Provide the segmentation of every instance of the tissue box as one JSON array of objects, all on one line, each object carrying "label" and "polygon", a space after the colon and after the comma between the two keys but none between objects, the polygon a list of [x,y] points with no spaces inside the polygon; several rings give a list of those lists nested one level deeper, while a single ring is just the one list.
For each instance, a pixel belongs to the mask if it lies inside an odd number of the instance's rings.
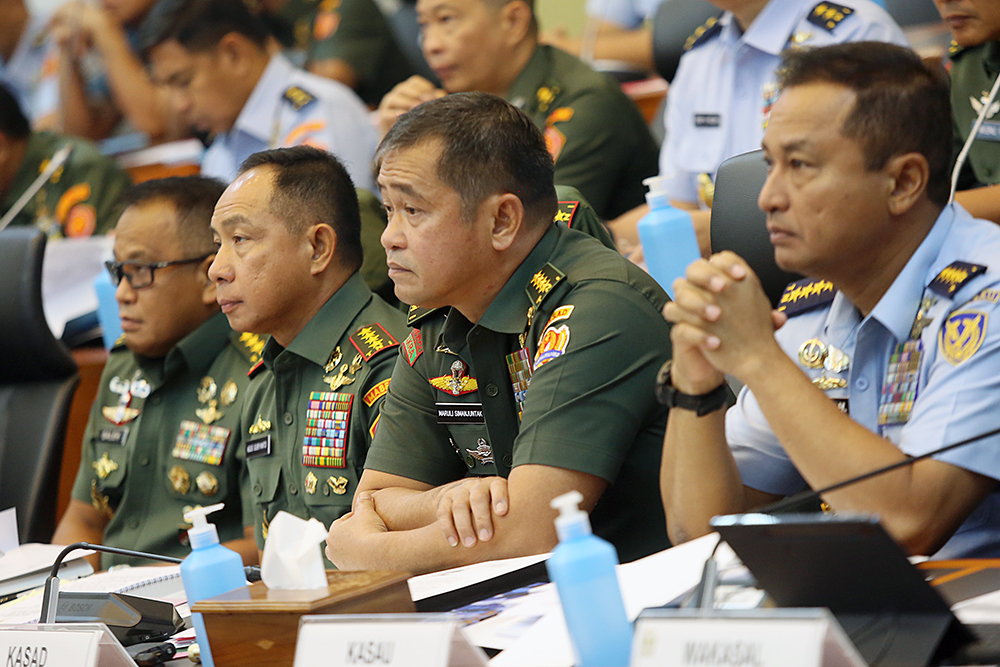
[{"label": "tissue box", "polygon": [[202,613],[216,667],[232,667],[248,665],[292,667],[300,616],[315,614],[406,613],[415,611],[406,582],[411,574],[403,572],[375,571],[327,571],[328,587],[311,590],[270,590],[260,582],[196,603],[191,610]]}]

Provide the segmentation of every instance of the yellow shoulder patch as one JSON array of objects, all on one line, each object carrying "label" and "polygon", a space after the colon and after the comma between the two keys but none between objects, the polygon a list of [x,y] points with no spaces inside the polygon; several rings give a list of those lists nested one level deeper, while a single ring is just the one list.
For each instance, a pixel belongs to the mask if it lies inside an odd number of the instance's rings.
[{"label": "yellow shoulder patch", "polygon": [[938,340],[939,351],[948,362],[956,366],[970,359],[980,348],[985,338],[988,319],[988,314],[977,311],[960,311],[952,314],[944,323],[939,333]]}]

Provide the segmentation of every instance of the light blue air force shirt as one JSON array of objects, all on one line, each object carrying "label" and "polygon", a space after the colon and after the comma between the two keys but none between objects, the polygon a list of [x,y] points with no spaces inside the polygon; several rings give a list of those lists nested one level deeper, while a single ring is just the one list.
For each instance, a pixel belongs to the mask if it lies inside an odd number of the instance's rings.
[{"label": "light blue air force shirt", "polygon": [[[815,0],[770,0],[746,32],[742,33],[731,12],[725,12],[716,24],[681,58],[676,76],[671,84],[664,117],[666,136],[660,152],[660,176],[669,177],[667,190],[673,200],[699,202],[697,176],[706,172],[713,178],[718,167],[726,158],[760,148],[767,115],[777,97],[776,70],[780,63],[780,51],[793,45],[811,47],[866,40],[889,42],[908,46],[905,36],[887,13],[870,0],[847,0],[852,11],[837,22],[814,15],[820,6],[828,12],[832,4]],[[810,21],[810,16],[823,25]]]},{"label": "light blue air force shirt", "polygon": [[[944,209],[935,225],[870,314],[862,319],[858,310],[839,291],[829,304],[791,317],[775,336],[782,348],[809,377],[819,377],[822,371],[805,368],[798,360],[798,349],[812,337],[843,350],[850,359],[850,368],[837,374],[826,370],[827,376],[846,379],[847,387],[825,391],[831,399],[846,401],[851,419],[889,440],[909,456],[916,456],[1000,427],[1000,276],[1000,229],[993,223],[972,218],[964,209],[954,204]],[[927,312],[932,321],[920,335],[923,346],[918,393],[907,423],[879,426],[878,419],[880,396],[890,356],[898,343],[906,341],[928,285],[954,261],[985,265],[988,270],[965,283],[950,299],[931,292],[938,302]],[[769,426],[753,394],[744,388],[726,417],[726,435],[745,485],[767,492],[788,496],[804,489],[805,483]],[[1000,493],[994,492],[979,506],[934,557],[1000,557]],[[1000,479],[1000,435],[952,450],[934,458],[991,478]]]},{"label": "light blue air force shirt", "polygon": [[228,132],[217,137],[204,154],[201,174],[230,182],[235,178],[240,164],[253,153],[268,149],[307,144],[336,154],[346,168],[356,186],[375,191],[371,165],[377,143],[375,130],[369,119],[367,109],[354,92],[341,83],[317,76],[295,67],[282,55],[274,55],[270,60],[233,126]]}]

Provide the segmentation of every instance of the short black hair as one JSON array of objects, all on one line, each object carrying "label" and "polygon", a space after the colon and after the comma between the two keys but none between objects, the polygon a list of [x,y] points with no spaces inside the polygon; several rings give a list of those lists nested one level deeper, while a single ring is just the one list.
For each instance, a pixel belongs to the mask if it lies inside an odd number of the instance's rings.
[{"label": "short black hair", "polygon": [[331,153],[309,146],[297,146],[261,151],[250,156],[240,166],[239,175],[260,166],[274,169],[273,190],[269,204],[273,214],[286,222],[293,233],[300,233],[313,224],[322,223],[330,225],[337,235],[336,253],[342,266],[355,271],[362,265],[361,222],[357,194],[350,176],[343,164]]},{"label": "short black hair", "polygon": [[215,246],[210,225],[215,206],[225,189],[225,185],[219,180],[201,176],[186,176],[149,180],[126,188],[120,196],[117,203],[120,211],[135,206],[140,206],[157,201],[164,201],[172,204],[176,212],[177,230],[184,251],[192,256],[214,252]]},{"label": "short black hair", "polygon": [[783,61],[778,74],[781,89],[821,82],[835,84],[852,90],[856,96],[855,105],[841,128],[841,135],[860,143],[865,155],[866,168],[871,171],[882,169],[892,157],[911,152],[921,153],[929,163],[928,198],[937,206],[944,207],[949,200],[952,157],[952,117],[948,79],[943,70],[930,68],[910,49],[882,42],[854,42],[810,49],[789,49],[782,54]]},{"label": "short black hair", "polygon": [[411,148],[427,141],[440,140],[442,145],[437,171],[438,178],[458,193],[462,200],[463,215],[467,221],[472,221],[479,206],[487,197],[496,193],[511,193],[519,197],[525,209],[528,224],[533,226],[550,225],[558,206],[554,185],[554,164],[542,134],[527,115],[501,98],[481,92],[453,94],[418,105],[400,117],[382,140],[376,152],[376,169],[380,169],[383,160],[394,151]]},{"label": "short black hair", "polygon": [[156,16],[151,15],[144,23],[138,39],[143,57],[148,60],[150,51],[156,46],[172,40],[191,52],[199,52],[214,48],[224,36],[230,33],[240,34],[262,49],[266,48],[269,32],[264,23],[250,12],[243,0],[169,0],[158,3],[154,10]]},{"label": "short black hair", "polygon": [[13,140],[27,140],[31,134],[30,124],[14,94],[4,85],[0,83],[0,133]]}]

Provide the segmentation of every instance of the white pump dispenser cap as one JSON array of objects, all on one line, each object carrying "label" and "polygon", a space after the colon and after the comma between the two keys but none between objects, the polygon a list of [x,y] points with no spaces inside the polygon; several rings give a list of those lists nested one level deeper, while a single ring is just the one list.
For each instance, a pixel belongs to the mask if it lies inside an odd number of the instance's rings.
[{"label": "white pump dispenser cap", "polygon": [[555,519],[555,525],[559,539],[563,541],[575,537],[590,535],[592,531],[588,515],[585,511],[579,509],[579,504],[584,500],[582,495],[579,491],[573,490],[554,498],[549,505],[560,512],[559,516]]},{"label": "white pump dispenser cap", "polygon": [[666,206],[670,206],[670,200],[666,191],[667,185],[671,178],[667,176],[657,176],[644,179],[642,182],[649,190],[645,196],[649,207]]},{"label": "white pump dispenser cap", "polygon": [[207,521],[207,515],[224,508],[224,502],[212,505],[193,509],[184,514],[184,519],[192,524],[192,528],[188,529],[188,537],[192,549],[199,549],[219,543],[217,527]]}]

